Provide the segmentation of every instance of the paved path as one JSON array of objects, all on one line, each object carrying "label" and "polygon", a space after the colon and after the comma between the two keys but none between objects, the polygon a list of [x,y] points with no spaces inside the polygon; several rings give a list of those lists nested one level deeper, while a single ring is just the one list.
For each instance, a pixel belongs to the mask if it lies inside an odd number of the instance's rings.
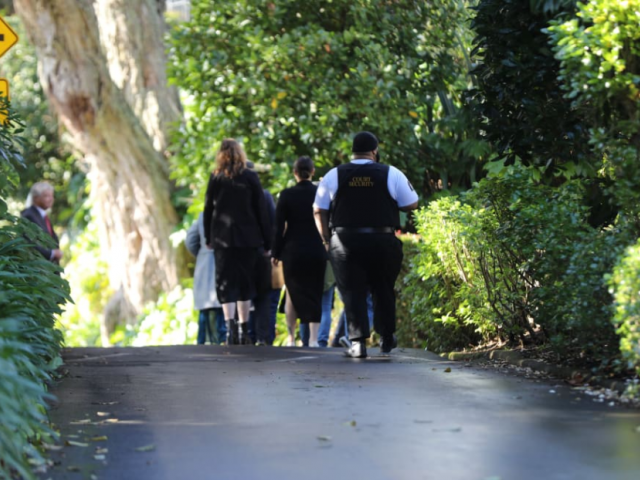
[{"label": "paved path", "polygon": [[50,413],[65,440],[90,446],[68,446],[52,456],[62,462],[41,478],[66,479],[94,478],[120,480],[197,480],[201,479],[276,480],[355,479],[380,480],[424,479],[445,480],[527,480],[531,479],[634,480],[640,479],[640,412],[593,402],[592,398],[562,386],[535,382],[491,370],[471,368],[416,350],[398,351],[391,360],[373,359],[355,361],[342,357],[339,350],[291,348],[185,346],[130,349],[67,349],[64,354],[70,376],[52,389],[60,400]]}]

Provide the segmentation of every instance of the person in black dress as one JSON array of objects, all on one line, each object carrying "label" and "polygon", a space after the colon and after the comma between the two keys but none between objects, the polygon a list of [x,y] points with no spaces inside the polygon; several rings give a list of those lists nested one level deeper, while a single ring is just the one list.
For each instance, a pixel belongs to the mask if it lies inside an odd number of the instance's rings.
[{"label": "person in black dress", "polygon": [[327,255],[322,239],[315,225],[313,213],[313,204],[317,188],[311,181],[315,171],[312,160],[308,157],[301,157],[294,163],[294,175],[297,181],[296,186],[284,190],[280,195],[276,209],[276,230],[272,260],[275,266],[282,260],[284,277],[287,293],[287,320],[289,331],[289,345],[293,345],[295,340],[295,328],[296,318],[300,318],[302,323],[308,323],[310,328],[309,346],[317,346],[318,330],[322,314],[322,298]]},{"label": "person in black dress", "polygon": [[[216,289],[219,300],[222,306],[227,327],[227,343],[250,343],[248,332],[248,325],[251,301],[270,289],[269,261],[271,242],[271,230],[263,190],[256,173],[246,168],[246,155],[240,144],[233,139],[225,139],[216,156],[216,170],[211,174],[206,194],[203,219],[207,246],[214,249],[216,268]],[[240,325],[238,329],[235,323],[236,306]],[[235,338],[237,331],[240,338]]]}]

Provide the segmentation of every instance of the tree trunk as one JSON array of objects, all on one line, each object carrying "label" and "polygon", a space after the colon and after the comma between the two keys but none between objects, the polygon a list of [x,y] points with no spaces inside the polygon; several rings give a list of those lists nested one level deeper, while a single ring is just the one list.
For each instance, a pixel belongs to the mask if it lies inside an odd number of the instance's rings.
[{"label": "tree trunk", "polygon": [[[85,154],[90,167],[92,210],[101,228],[101,246],[108,256],[110,282],[117,294],[110,310],[129,320],[142,309],[146,302],[156,299],[159,292],[173,288],[179,280],[176,253],[170,243],[169,237],[176,222],[176,214],[169,199],[170,187],[166,160],[154,148],[154,144],[127,101],[126,96],[112,80],[100,42],[98,25],[93,0],[15,0],[16,11],[21,17],[38,54],[40,79],[50,103],[71,135],[74,147]],[[159,83],[165,73],[146,76]]]},{"label": "tree trunk", "polygon": [[177,89],[168,85],[166,69],[165,40],[166,26],[163,15],[166,6],[164,0],[97,0],[95,4],[102,47],[106,55],[110,76],[117,86],[122,90],[127,101],[153,141],[154,147],[158,152],[165,152],[168,144],[172,128],[182,120],[182,114]]}]

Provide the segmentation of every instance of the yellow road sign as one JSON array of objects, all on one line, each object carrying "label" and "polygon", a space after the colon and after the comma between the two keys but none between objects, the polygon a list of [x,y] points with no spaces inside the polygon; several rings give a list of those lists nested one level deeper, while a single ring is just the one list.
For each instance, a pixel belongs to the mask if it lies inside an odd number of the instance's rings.
[{"label": "yellow road sign", "polygon": [[[0,96],[3,100],[5,98],[10,101],[9,83],[7,79],[0,78]],[[7,120],[7,111],[0,105],[0,123],[5,123]]]},{"label": "yellow road sign", "polygon": [[11,48],[17,43],[19,39],[18,36],[2,17],[0,17],[0,57],[2,56]]}]

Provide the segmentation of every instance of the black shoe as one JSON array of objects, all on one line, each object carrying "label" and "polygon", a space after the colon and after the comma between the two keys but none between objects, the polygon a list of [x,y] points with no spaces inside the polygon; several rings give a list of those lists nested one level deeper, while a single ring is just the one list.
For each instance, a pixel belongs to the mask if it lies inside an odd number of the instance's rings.
[{"label": "black shoe", "polygon": [[392,349],[397,348],[397,338],[394,334],[390,335],[392,336],[382,337],[380,341],[380,353],[383,355],[389,355]]},{"label": "black shoe", "polygon": [[365,341],[352,341],[349,348],[345,352],[345,356],[352,358],[366,358],[367,356],[366,345]]},{"label": "black shoe", "polygon": [[238,323],[236,320],[226,320],[227,333],[226,346],[233,345],[237,345],[239,340],[239,336]]},{"label": "black shoe", "polygon": [[249,324],[250,323],[246,322],[244,323],[240,323],[239,338],[239,342],[237,342],[241,345],[253,345],[253,342],[249,334]]}]

